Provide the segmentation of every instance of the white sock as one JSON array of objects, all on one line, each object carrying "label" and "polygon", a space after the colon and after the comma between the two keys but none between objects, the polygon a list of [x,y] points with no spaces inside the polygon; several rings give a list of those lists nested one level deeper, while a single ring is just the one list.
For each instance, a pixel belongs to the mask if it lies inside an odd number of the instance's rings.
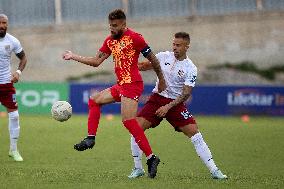
[{"label": "white sock", "polygon": [[9,125],[10,141],[10,150],[12,151],[16,151],[17,149],[17,141],[19,137],[20,128],[19,123],[19,114],[17,110],[9,113],[8,112],[9,121]]},{"label": "white sock", "polygon": [[207,145],[204,141],[202,136],[200,132],[191,137],[191,141],[193,144],[198,155],[207,167],[211,173],[212,173],[218,169],[214,162],[213,157],[212,159],[212,155],[210,151],[210,150]]},{"label": "white sock", "polygon": [[141,149],[140,149],[133,136],[131,134],[131,148],[132,154],[134,161],[135,168],[140,168],[140,169],[144,168],[142,166],[142,155],[143,153]]}]

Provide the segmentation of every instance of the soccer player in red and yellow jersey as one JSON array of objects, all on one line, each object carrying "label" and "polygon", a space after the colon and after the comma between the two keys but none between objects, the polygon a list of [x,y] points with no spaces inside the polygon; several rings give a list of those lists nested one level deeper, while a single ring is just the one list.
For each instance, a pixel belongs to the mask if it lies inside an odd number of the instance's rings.
[{"label": "soccer player in red and yellow jersey", "polygon": [[126,27],[126,18],[125,14],[122,10],[118,9],[111,12],[108,18],[111,35],[106,38],[102,46],[95,57],[85,57],[75,54],[70,51],[66,51],[63,55],[63,60],[74,60],[84,64],[96,67],[98,66],[111,55],[113,56],[113,61],[115,65],[115,71],[117,78],[117,84],[98,93],[90,97],[88,105],[89,106],[88,125],[88,136],[79,143],[74,145],[74,148],[79,151],[83,151],[87,149],[91,149],[95,143],[95,139],[100,117],[100,108],[102,105],[116,102],[121,102],[121,112],[123,125],[128,129],[141,149],[147,157],[148,171],[148,176],[151,178],[155,178],[157,171],[157,167],[160,161],[158,156],[154,155],[143,130],[135,118],[136,116],[138,105],[138,100],[142,93],[144,88],[143,81],[138,69],[138,62],[139,54],[141,53],[151,62],[159,80],[158,89],[161,92],[167,87],[161,70],[159,62],[142,36],[134,31]]}]

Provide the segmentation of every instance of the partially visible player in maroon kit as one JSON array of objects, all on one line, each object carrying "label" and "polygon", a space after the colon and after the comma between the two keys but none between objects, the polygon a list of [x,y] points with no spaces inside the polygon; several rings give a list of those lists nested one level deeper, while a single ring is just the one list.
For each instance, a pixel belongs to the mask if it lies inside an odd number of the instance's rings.
[{"label": "partially visible player in maroon kit", "polygon": [[[23,159],[18,150],[17,144],[20,133],[20,127],[19,118],[18,105],[16,99],[16,90],[13,84],[18,82],[20,80],[20,76],[26,65],[27,59],[24,51],[19,40],[7,32],[8,26],[8,17],[4,14],[0,14],[0,105],[2,104],[6,109],[8,113],[9,120],[9,124],[10,144],[9,156],[13,158],[14,160],[19,162],[24,160]],[[15,54],[19,60],[19,64],[18,69],[14,72],[12,72],[11,67],[11,57],[12,53],[16,53]]]},{"label": "partially visible player in maroon kit", "polygon": [[75,54],[70,51],[66,51],[63,55],[63,59],[68,60],[74,60],[84,64],[96,67],[99,65],[112,54],[115,67],[115,71],[117,78],[117,84],[98,93],[90,97],[88,105],[89,106],[88,127],[88,136],[79,143],[74,145],[74,148],[79,151],[83,151],[87,149],[91,149],[95,143],[95,139],[100,117],[100,108],[102,105],[116,102],[121,102],[121,112],[123,125],[125,126],[134,137],[136,142],[147,157],[148,171],[148,176],[153,179],[156,175],[157,167],[160,161],[158,156],[154,155],[142,128],[135,119],[138,106],[138,100],[142,93],[144,88],[143,81],[138,69],[138,59],[140,52],[151,62],[159,79],[158,91],[163,91],[166,87],[165,81],[161,70],[159,62],[141,35],[126,27],[126,17],[123,11],[118,9],[111,12],[108,18],[111,35],[106,38],[102,46],[95,57],[85,57]]}]

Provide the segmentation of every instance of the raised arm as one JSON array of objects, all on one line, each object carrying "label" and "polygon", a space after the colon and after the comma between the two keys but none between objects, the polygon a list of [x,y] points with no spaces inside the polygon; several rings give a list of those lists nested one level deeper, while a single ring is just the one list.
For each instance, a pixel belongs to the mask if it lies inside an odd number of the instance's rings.
[{"label": "raised arm", "polygon": [[12,74],[11,82],[13,83],[17,83],[19,80],[19,78],[26,65],[27,61],[27,59],[24,51],[23,50],[19,53],[15,55],[20,59],[19,65],[17,71]]},{"label": "raised arm", "polygon": [[156,115],[160,117],[164,117],[169,110],[173,107],[179,104],[184,102],[190,97],[191,97],[192,92],[193,88],[194,87],[190,86],[184,85],[183,88],[182,94],[176,98],[176,99],[169,103],[164,106],[160,107],[156,112]]},{"label": "raised arm", "polygon": [[97,53],[95,57],[85,57],[74,53],[70,51],[65,51],[62,56],[64,60],[73,60],[81,63],[87,65],[95,67],[97,67],[106,59],[111,55],[103,52],[99,51]]},{"label": "raised arm", "polygon": [[154,70],[155,71],[158,78],[159,79],[158,92],[161,92],[165,90],[166,88],[166,83],[161,69],[159,61],[153,53],[154,52],[150,52],[147,56],[146,58],[150,61]]}]

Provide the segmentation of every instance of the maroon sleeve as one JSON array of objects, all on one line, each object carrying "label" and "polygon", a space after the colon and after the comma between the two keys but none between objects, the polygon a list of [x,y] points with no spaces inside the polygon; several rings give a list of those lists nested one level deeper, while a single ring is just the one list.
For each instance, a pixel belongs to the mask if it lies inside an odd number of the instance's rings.
[{"label": "maroon sleeve", "polygon": [[111,54],[111,51],[107,44],[108,40],[109,42],[109,38],[110,37],[106,38],[102,46],[99,50],[100,51],[107,54]]},{"label": "maroon sleeve", "polygon": [[134,48],[139,52],[140,52],[145,48],[148,46],[148,45],[141,34],[135,33],[137,34],[133,36],[134,44],[135,47]]}]

